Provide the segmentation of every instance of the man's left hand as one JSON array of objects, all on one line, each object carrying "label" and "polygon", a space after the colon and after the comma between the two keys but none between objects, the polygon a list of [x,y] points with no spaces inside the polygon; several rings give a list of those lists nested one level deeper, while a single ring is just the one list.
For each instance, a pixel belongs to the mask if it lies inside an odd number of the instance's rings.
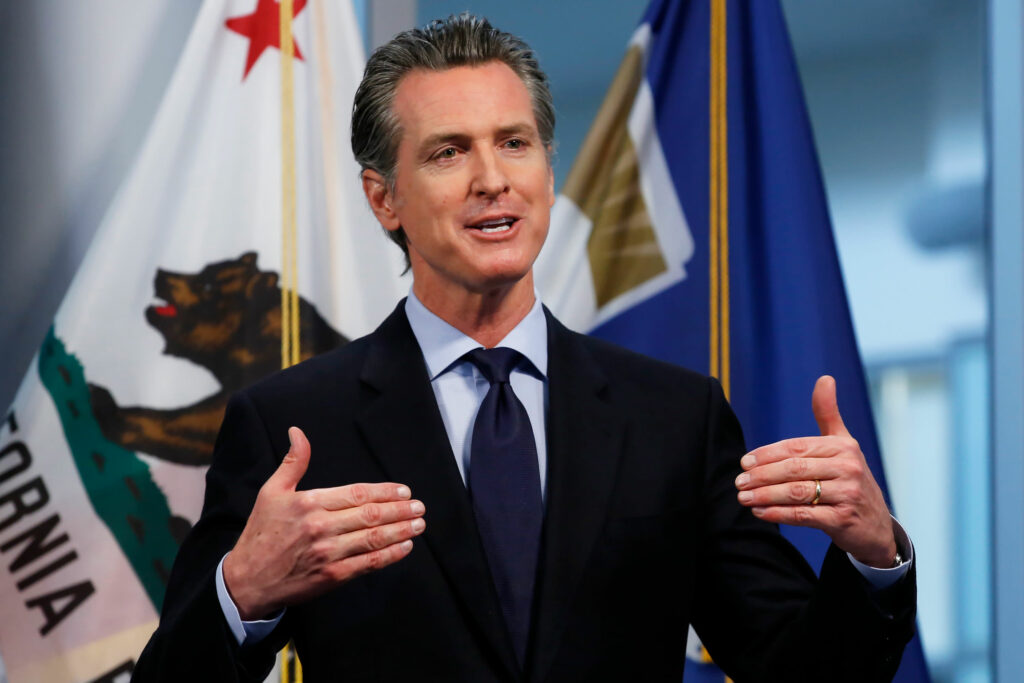
[{"label": "man's left hand", "polygon": [[891,567],[897,552],[891,517],[879,487],[872,475],[858,444],[846,429],[837,406],[835,380],[829,376],[822,376],[816,383],[812,397],[812,408],[822,436],[788,439],[761,447],[743,456],[741,465],[745,471],[735,479],[740,503],[751,508],[754,515],[767,521],[817,528],[828,534],[836,545],[864,564],[881,568]]}]

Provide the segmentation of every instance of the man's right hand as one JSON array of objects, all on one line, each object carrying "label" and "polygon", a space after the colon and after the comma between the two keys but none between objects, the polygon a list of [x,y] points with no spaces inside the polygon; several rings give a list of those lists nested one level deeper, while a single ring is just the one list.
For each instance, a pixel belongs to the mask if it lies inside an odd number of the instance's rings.
[{"label": "man's right hand", "polygon": [[284,607],[311,598],[361,574],[390,565],[406,556],[412,549],[412,539],[425,529],[423,503],[410,499],[410,488],[396,483],[355,484],[332,488],[296,491],[296,486],[306,472],[310,457],[310,445],[303,432],[296,426],[289,429],[290,449],[277,470],[262,487],[239,540],[223,562],[225,584],[244,621],[261,619]]}]

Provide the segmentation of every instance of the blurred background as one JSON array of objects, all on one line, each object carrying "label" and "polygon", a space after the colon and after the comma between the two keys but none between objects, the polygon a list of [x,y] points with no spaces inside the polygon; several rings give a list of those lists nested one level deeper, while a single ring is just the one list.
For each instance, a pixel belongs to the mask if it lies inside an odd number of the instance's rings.
[{"label": "blurred background", "polygon": [[[976,0],[860,0],[842,3],[813,0],[782,0],[819,151],[857,338],[867,373],[895,513],[910,533],[919,559],[920,623],[925,650],[934,681],[1009,681],[1024,665],[1017,641],[1023,629],[1021,506],[1021,331],[1024,326],[1021,233],[1022,22],[1019,3]],[[0,208],[0,404],[9,405],[99,221],[138,151],[199,7],[199,0],[37,0],[31,3],[0,0]],[[552,81],[557,113],[556,191],[564,179],[646,4],[643,0],[542,1],[538,0],[355,0],[356,12],[370,48],[409,26],[468,8],[532,44]]]}]

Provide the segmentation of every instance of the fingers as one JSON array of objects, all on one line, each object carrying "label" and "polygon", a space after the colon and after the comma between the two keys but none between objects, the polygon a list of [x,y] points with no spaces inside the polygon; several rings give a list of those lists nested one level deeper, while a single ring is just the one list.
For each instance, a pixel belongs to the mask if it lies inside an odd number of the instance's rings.
[{"label": "fingers", "polygon": [[378,503],[368,503],[362,506],[327,512],[325,517],[327,533],[337,535],[417,518],[422,516],[425,512],[425,505],[419,500]]},{"label": "fingers", "polygon": [[751,511],[757,518],[773,523],[827,529],[837,525],[840,516],[833,507],[825,506],[795,505],[797,506],[764,506],[754,507]]},{"label": "fingers", "polygon": [[831,458],[789,458],[777,462],[761,465],[739,475],[734,482],[738,490],[745,490],[790,482],[799,482],[819,480],[833,480],[843,476],[847,469],[844,463],[838,462]]},{"label": "fingers", "polygon": [[822,436],[843,436],[848,437],[849,433],[844,424],[839,412],[836,395],[836,382],[831,376],[825,375],[817,379],[812,395],[812,409]]},{"label": "fingers", "polygon": [[740,463],[744,470],[750,470],[756,467],[793,458],[830,458],[848,451],[859,451],[859,445],[850,435],[838,436],[802,437],[788,439],[760,447],[748,453],[742,457]]},{"label": "fingers", "polygon": [[407,486],[391,482],[383,483],[361,483],[315,490],[310,492],[319,506],[327,510],[341,510],[374,503],[408,500],[411,496],[411,491]]},{"label": "fingers", "polygon": [[289,428],[288,432],[290,447],[278,468],[266,483],[265,488],[275,489],[285,491],[294,491],[299,482],[307,471],[311,453],[310,444],[301,429],[293,426]]},{"label": "fingers", "polygon": [[305,520],[305,531],[321,562],[334,562],[352,555],[376,551],[419,535],[425,529],[425,506],[420,500],[407,500],[411,493],[407,486],[389,482],[374,484],[364,483],[300,492],[305,498],[303,504],[310,513]]},{"label": "fingers", "polygon": [[404,558],[413,549],[413,543],[410,539],[381,549],[349,557],[330,566],[330,571],[335,581],[344,580],[386,567]]},{"label": "fingers", "polygon": [[422,518],[417,518],[410,521],[405,521],[377,527],[370,528],[344,535],[345,554],[349,556],[376,551],[398,543],[410,540],[424,531],[426,525]]},{"label": "fingers", "polygon": [[815,506],[838,505],[850,502],[849,487],[846,483],[836,480],[809,480],[788,482],[741,491],[737,495],[739,502],[748,507],[812,505],[817,494],[817,486],[821,486],[821,494]]},{"label": "fingers", "polygon": [[421,534],[425,529],[425,521],[421,518],[414,519],[364,529],[321,539],[310,546],[313,562],[310,564],[323,566],[361,555],[375,553],[406,542],[411,543],[411,539]]},{"label": "fingers", "polygon": [[805,439],[793,439],[764,447],[746,455],[740,460],[745,471],[736,477],[735,483],[740,503],[749,507],[768,505],[805,505],[813,502],[816,492],[815,480],[822,482],[822,497],[817,503],[833,505],[856,501],[850,493],[864,478],[868,468],[853,439],[840,437],[812,437]]}]

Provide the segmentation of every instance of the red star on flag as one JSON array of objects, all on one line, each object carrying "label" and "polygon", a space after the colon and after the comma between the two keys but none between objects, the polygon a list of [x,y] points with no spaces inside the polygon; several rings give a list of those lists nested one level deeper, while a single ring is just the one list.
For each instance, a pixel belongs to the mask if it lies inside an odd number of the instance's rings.
[{"label": "red star on flag", "polygon": [[[228,29],[250,39],[249,47],[243,80],[244,81],[253,66],[263,52],[269,47],[280,49],[280,12],[279,3],[275,0],[259,0],[256,9],[250,14],[227,19],[225,23]],[[299,14],[306,5],[307,0],[294,0],[293,9],[293,18]],[[303,59],[300,49],[293,36],[294,53],[296,58]]]}]

